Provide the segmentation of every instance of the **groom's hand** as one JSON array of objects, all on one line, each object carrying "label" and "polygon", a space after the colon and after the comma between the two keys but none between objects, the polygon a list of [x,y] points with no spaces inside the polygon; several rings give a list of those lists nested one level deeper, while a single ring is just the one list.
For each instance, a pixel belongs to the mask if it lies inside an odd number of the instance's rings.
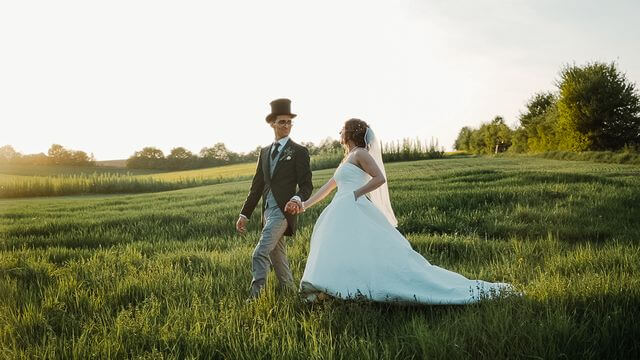
[{"label": "groom's hand", "polygon": [[291,200],[285,205],[285,212],[292,214],[296,214],[300,213],[300,208],[298,204],[295,201]]},{"label": "groom's hand", "polygon": [[297,212],[296,213],[298,214],[304,212],[304,206],[302,202],[299,198],[298,196],[295,196],[289,201],[294,203],[296,207]]},{"label": "groom's hand", "polygon": [[246,231],[246,225],[248,220],[245,217],[241,216],[240,216],[237,221],[236,224],[236,230],[240,233],[245,233]]}]

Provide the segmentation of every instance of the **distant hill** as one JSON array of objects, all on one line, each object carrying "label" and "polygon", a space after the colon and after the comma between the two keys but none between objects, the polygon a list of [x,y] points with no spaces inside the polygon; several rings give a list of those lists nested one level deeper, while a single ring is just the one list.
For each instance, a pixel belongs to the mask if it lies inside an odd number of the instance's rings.
[{"label": "distant hill", "polygon": [[99,166],[111,167],[122,168],[126,168],[126,159],[122,159],[124,160],[112,160],[96,161],[96,165]]}]

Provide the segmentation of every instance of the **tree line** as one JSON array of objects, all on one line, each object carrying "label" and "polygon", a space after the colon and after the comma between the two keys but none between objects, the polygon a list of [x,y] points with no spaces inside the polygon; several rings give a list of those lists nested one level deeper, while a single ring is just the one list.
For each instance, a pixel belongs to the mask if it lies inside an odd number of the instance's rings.
[{"label": "tree line", "polygon": [[[205,168],[240,163],[253,162],[257,160],[261,150],[260,146],[253,150],[247,153],[237,153],[230,150],[226,147],[224,143],[218,143],[210,147],[203,147],[197,155],[183,147],[178,147],[171,149],[170,153],[165,156],[162,150],[154,147],[145,147],[141,150],[136,152],[126,160],[126,167],[133,169],[185,170],[190,169]],[[307,147],[311,156],[341,151],[342,147],[339,141],[328,138],[316,145],[311,142],[302,142],[301,144]]]},{"label": "tree line", "polygon": [[10,164],[31,165],[51,165],[74,166],[82,166],[84,167],[97,165],[93,154],[88,155],[85,151],[67,149],[61,145],[57,144],[52,144],[47,153],[29,154],[24,155],[16,151],[11,145],[7,145],[0,147],[0,163]]},{"label": "tree line", "polygon": [[507,151],[518,153],[560,151],[580,152],[585,151],[599,151],[640,150],[640,98],[635,84],[628,81],[623,73],[619,71],[615,63],[592,62],[582,66],[566,65],[561,69],[555,92],[542,91],[534,94],[527,102],[524,111],[520,114],[516,128],[512,129],[506,125],[502,116],[496,116],[491,122],[482,123],[478,128],[462,127],[454,144],[455,149],[480,154],[484,154]]},{"label": "tree line", "polygon": [[[222,143],[218,143],[210,147],[204,147],[197,155],[183,147],[172,148],[170,153],[165,156],[162,150],[154,147],[145,147],[128,158],[126,162],[127,168],[136,169],[178,170],[202,168],[257,161],[261,148],[259,147],[248,153],[237,153],[230,150]],[[57,144],[53,144],[47,153],[29,154],[24,155],[17,151],[10,145],[0,146],[0,163],[5,164],[31,165],[93,166],[97,165],[93,154],[87,155],[85,151],[71,150]],[[302,142],[301,144],[307,147],[311,156],[320,155],[342,151],[342,147],[339,141],[327,138],[317,145],[311,142]]]}]

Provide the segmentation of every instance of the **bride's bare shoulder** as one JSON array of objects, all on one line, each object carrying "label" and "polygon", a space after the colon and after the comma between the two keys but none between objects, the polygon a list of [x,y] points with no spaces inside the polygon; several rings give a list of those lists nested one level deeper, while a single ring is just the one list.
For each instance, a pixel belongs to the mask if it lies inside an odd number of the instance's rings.
[{"label": "bride's bare shoulder", "polygon": [[364,160],[365,161],[372,159],[372,158],[368,151],[364,148],[360,148],[355,151],[354,152],[354,156],[355,160],[359,162]]}]

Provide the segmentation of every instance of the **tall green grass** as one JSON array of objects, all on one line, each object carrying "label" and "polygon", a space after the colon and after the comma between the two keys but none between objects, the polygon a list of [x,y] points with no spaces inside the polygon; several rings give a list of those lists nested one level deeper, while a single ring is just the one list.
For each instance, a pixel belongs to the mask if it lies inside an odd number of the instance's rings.
[{"label": "tall green grass", "polygon": [[640,165],[640,156],[637,152],[629,151],[616,152],[610,151],[588,151],[580,152],[558,151],[550,151],[548,152],[517,155],[512,153],[501,153],[499,156],[507,157],[512,156],[528,156],[559,160],[584,161],[588,161],[606,163],[623,164]]},{"label": "tall green grass", "polygon": [[52,177],[31,177],[13,178],[0,182],[0,198],[10,198],[91,194],[116,194],[137,193],[156,192],[180,189],[214,184],[239,180],[248,176],[205,178],[177,178],[170,180],[154,177],[139,177],[127,175],[109,174],[95,174],[93,175],[76,175]]},{"label": "tall green grass", "polygon": [[[108,169],[98,167],[84,168],[45,166],[35,166],[31,168],[20,166],[0,167],[0,172],[5,171],[0,177],[0,198],[10,198],[94,194],[116,194],[158,192],[208,185],[250,178],[255,172],[256,163],[244,163],[203,169],[158,173],[143,170],[136,173],[125,172],[122,168],[110,173]],[[433,143],[428,147],[423,147],[419,140],[413,141],[406,140],[402,143],[388,144],[383,155],[386,162],[439,158],[444,154],[436,150]],[[344,152],[331,152],[312,156],[310,165],[312,170],[317,170],[337,167],[344,158]]]},{"label": "tall green grass", "polygon": [[46,165],[9,164],[0,162],[0,174],[8,175],[29,176],[49,176],[53,177],[58,176],[83,175],[104,174],[135,175],[141,175],[158,173],[158,171],[142,169],[128,169],[120,167],[104,166],[90,166],[86,167],[78,166]]},{"label": "tall green grass", "polygon": [[383,159],[385,162],[408,161],[443,158],[445,155],[444,150],[439,146],[438,141],[432,138],[429,144],[424,143],[419,139],[404,139],[402,142],[398,141],[385,144],[383,150]]},{"label": "tall green grass", "polygon": [[[428,146],[418,139],[404,139],[402,142],[398,141],[384,144],[383,149],[383,161],[387,163],[403,161],[410,161],[430,159],[439,159],[445,157],[445,153],[440,148],[436,140],[432,140]],[[344,151],[331,152],[314,155],[311,159],[311,166],[312,170],[318,170],[332,168],[336,168],[344,158]]]},{"label": "tall green grass", "polygon": [[[0,200],[0,358],[232,359],[337,359],[587,358],[639,358],[640,316],[640,223],[640,170],[637,166],[512,158],[459,158],[388,164],[389,187],[400,230],[429,262],[472,278],[511,282],[526,295],[465,306],[402,306],[330,300],[314,305],[305,304],[294,294],[278,292],[271,274],[266,292],[257,302],[245,303],[251,278],[251,254],[260,232],[259,213],[253,213],[247,235],[236,235],[233,224],[250,185],[248,180],[161,193],[131,195]],[[300,232],[288,241],[288,253],[295,280],[301,278],[309,248],[312,225],[329,198],[300,216]],[[314,171],[316,189],[332,175],[333,170]]]},{"label": "tall green grass", "polygon": [[310,160],[310,166],[313,171],[317,170],[337,168],[344,158],[344,151],[337,151],[335,152],[328,152],[312,156]]},{"label": "tall green grass", "polygon": [[134,175],[127,173],[96,173],[62,174],[46,176],[28,176],[6,175],[0,178],[0,198],[8,198],[94,194],[118,194],[156,192],[180,189],[236,181],[249,178],[255,173],[255,164],[236,164],[227,166],[214,168],[140,175]]}]

